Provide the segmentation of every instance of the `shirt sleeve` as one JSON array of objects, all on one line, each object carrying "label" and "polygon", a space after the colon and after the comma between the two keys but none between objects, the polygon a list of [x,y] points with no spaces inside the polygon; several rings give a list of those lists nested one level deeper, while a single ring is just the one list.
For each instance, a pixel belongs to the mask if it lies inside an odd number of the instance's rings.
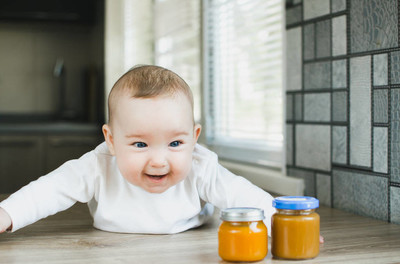
[{"label": "shirt sleeve", "polygon": [[264,221],[268,229],[269,235],[271,230],[271,217],[276,212],[272,205],[273,197],[269,194],[246,179],[240,176],[234,174],[219,164],[216,156],[210,158],[204,163],[204,167],[200,175],[198,175],[199,179],[198,183],[199,193],[202,199],[214,205],[220,209],[223,209],[233,207],[256,207],[264,210],[265,217]]},{"label": "shirt sleeve", "polygon": [[78,201],[84,203],[89,201],[93,197],[94,193],[96,166],[96,158],[93,151],[84,155],[79,159],[66,162],[57,169],[23,187],[8,198],[0,203],[0,205],[10,216],[12,220],[12,228],[11,232],[15,231],[48,216],[67,209],[73,205]]}]

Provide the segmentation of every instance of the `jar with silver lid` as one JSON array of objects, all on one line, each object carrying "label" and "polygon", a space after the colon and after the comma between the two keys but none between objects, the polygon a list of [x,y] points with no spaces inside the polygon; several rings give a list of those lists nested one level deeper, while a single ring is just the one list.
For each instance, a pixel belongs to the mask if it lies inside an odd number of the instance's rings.
[{"label": "jar with silver lid", "polygon": [[218,236],[219,254],[222,259],[228,261],[244,261],[248,262],[253,261],[259,261],[265,258],[268,252],[268,231],[263,221],[264,217],[264,211],[258,208],[240,207],[235,208],[230,208],[222,210],[220,214],[222,222],[218,231]]}]

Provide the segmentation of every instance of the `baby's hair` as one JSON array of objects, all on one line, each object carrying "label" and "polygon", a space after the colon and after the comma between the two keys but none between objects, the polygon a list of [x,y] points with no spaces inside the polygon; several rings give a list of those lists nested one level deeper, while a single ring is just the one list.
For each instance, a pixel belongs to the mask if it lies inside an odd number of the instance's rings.
[{"label": "baby's hair", "polygon": [[136,65],[118,79],[112,88],[108,98],[108,107],[109,123],[111,124],[118,98],[122,95],[127,95],[133,98],[153,98],[159,96],[171,96],[182,92],[189,100],[193,108],[193,96],[190,88],[186,82],[178,75],[170,70],[162,67],[151,65]]}]

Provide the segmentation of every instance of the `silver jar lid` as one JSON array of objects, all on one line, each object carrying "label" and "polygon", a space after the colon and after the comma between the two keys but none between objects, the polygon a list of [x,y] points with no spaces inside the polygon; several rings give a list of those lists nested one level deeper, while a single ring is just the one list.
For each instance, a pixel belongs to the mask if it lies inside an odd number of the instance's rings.
[{"label": "silver jar lid", "polygon": [[260,221],[264,219],[265,218],[263,210],[258,208],[244,207],[234,207],[236,208],[231,208],[223,209],[220,213],[221,220],[226,221],[237,222],[256,221]]}]

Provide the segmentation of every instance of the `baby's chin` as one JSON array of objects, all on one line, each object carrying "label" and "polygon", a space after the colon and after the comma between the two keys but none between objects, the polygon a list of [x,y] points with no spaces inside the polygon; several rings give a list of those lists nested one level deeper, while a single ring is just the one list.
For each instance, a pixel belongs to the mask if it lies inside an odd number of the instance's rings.
[{"label": "baby's chin", "polygon": [[[150,185],[138,186],[141,188],[146,191],[146,192],[155,194],[159,194],[163,193],[167,191],[178,184],[184,180],[182,178],[180,181],[171,183],[156,185],[158,184],[153,185],[153,184],[149,186]],[[168,177],[167,175],[166,177]],[[167,180],[166,178],[165,180]]]},{"label": "baby's chin", "polygon": [[162,188],[149,188],[151,189],[147,188],[141,188],[144,190],[149,193],[156,194],[161,194],[165,192],[172,187],[171,185],[171,187],[160,189]]}]

